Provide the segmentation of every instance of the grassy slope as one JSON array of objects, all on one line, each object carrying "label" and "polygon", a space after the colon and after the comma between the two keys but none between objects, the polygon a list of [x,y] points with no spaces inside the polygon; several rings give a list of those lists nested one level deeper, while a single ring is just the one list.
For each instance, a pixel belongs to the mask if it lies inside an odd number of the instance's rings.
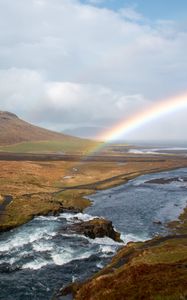
[{"label": "grassy slope", "polygon": [[64,290],[64,295],[71,292],[74,296],[73,299],[78,300],[164,300],[183,300],[187,299],[187,207],[177,221],[171,222],[169,225],[173,231],[173,234],[167,237],[158,237],[146,242],[129,243],[118,252],[114,257],[111,263],[93,277],[82,284],[74,284]]},{"label": "grassy slope", "polygon": [[187,238],[178,238],[172,237],[167,240],[163,240],[162,238],[143,243],[130,243],[120,251],[118,253],[113,259],[111,263],[91,280],[79,287],[75,286],[75,300],[106,300],[119,300],[123,299],[132,300],[144,299],[155,300],[173,300],[186,299],[187,295],[187,287],[186,283],[187,277]]},{"label": "grassy slope", "polygon": [[99,143],[86,140],[77,140],[73,138],[67,140],[61,141],[57,140],[51,141],[38,141],[18,143],[18,144],[7,146],[2,146],[0,147],[0,151],[4,152],[23,153],[38,153],[59,152],[69,152],[67,153],[77,152],[86,153],[90,151],[96,147]]},{"label": "grassy slope", "polygon": [[89,140],[71,136],[49,130],[30,124],[19,118],[15,115],[8,112],[4,112],[0,111],[0,151],[21,153],[36,152],[85,152],[89,151],[100,144]]},{"label": "grassy slope", "polygon": [[[0,110],[0,144],[1,146],[12,145],[17,143],[34,141],[53,140],[60,140],[62,141],[72,139],[73,137],[52,131],[33,125],[22,120],[15,115],[12,114],[8,112],[1,112]],[[78,138],[73,138],[75,139],[78,140]]]},{"label": "grassy slope", "polygon": [[146,242],[129,243],[118,252],[114,257],[111,263],[93,277],[82,284],[75,284],[63,290],[64,296],[71,291],[74,295],[73,299],[78,300],[164,300],[183,300],[187,299],[187,222],[187,210],[185,210],[175,227],[175,234],[167,237],[158,237]]}]

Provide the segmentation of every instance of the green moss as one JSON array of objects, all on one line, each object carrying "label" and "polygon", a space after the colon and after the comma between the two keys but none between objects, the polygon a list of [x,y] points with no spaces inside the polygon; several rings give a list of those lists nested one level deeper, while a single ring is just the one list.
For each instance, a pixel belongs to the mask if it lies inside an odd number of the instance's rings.
[{"label": "green moss", "polygon": [[144,263],[148,264],[167,263],[174,263],[181,260],[181,261],[187,258],[187,240],[186,238],[182,239],[172,239],[162,243],[155,247],[150,247],[142,252],[140,253],[142,254],[133,259],[131,265],[136,265]]},{"label": "green moss", "polygon": [[62,205],[63,207],[68,209],[69,208],[77,209],[83,211],[86,207],[90,206],[91,202],[91,201],[85,198],[86,195],[91,194],[95,191],[87,190],[65,190],[65,191],[58,193],[55,197],[55,199],[59,201]]},{"label": "green moss", "polygon": [[187,261],[187,238],[182,238],[168,237],[166,238],[156,238],[147,242],[135,243],[130,243],[124,247],[116,254],[111,263],[92,278],[83,284],[76,286],[76,290],[72,289],[74,293],[74,300],[80,300],[131,300],[144,299],[157,300],[161,299],[166,300],[173,300],[186,299],[187,293],[187,287],[186,283],[187,273],[186,265]]},{"label": "green moss", "polygon": [[187,234],[187,209],[186,207],[181,215],[180,215],[178,220],[174,221],[169,223],[168,226],[174,233],[181,234]]},{"label": "green moss", "polygon": [[102,143],[93,142],[86,140],[77,140],[72,138],[67,140],[61,141],[49,141],[29,142],[25,142],[9,146],[2,146],[0,147],[0,151],[10,152],[17,153],[37,153],[60,152],[58,153],[65,152],[69,152],[67,153],[76,152],[86,153],[88,152],[95,147],[101,144]]}]

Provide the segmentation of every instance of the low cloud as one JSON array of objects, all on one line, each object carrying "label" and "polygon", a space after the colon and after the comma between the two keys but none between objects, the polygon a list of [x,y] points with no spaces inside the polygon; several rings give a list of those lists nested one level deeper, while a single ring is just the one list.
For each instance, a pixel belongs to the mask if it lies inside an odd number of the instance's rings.
[{"label": "low cloud", "polygon": [[38,72],[29,70],[9,69],[9,70],[0,70],[0,98],[2,99],[1,104],[6,110],[11,110],[36,122],[56,122],[63,125],[67,123],[79,122],[83,124],[96,122],[103,123],[103,120],[108,122],[115,121],[121,116],[134,112],[134,110],[140,108],[144,100],[141,95],[130,95],[124,96],[122,92],[117,92],[104,86],[91,84],[83,84],[68,82],[49,82]]},{"label": "low cloud", "polygon": [[[109,126],[141,109],[146,108],[149,103],[182,92],[186,90],[187,67],[186,53],[187,43],[187,33],[173,21],[158,20],[153,25],[135,10],[128,8],[115,12],[109,9],[95,7],[91,3],[86,5],[74,0],[33,0],[28,3],[22,0],[0,0],[0,5],[4,8],[0,10],[0,24],[3,29],[0,34],[0,101],[1,109],[15,112],[24,118],[41,125],[59,129],[71,126],[94,125]],[[167,133],[155,126],[150,134],[162,136]],[[182,115],[175,118],[175,127],[178,128],[181,123],[187,125],[187,120],[181,121]],[[172,121],[168,116],[163,122],[170,125]],[[185,136],[184,130],[180,128],[180,137]],[[144,138],[149,137],[150,133],[146,133]]]}]

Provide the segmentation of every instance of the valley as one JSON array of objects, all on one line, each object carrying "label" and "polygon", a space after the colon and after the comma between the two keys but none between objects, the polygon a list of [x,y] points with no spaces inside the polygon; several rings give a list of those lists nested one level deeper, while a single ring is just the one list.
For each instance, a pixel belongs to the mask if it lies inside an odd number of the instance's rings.
[{"label": "valley", "polygon": [[[16,116],[8,113],[0,113],[0,124],[8,123],[11,141],[12,128],[16,128],[15,123],[21,125],[21,133],[25,131],[27,135],[14,133],[14,143],[10,143],[6,140],[0,135],[0,268],[3,283],[8,291],[7,283],[13,279],[12,275],[20,274],[22,282],[22,295],[17,289],[13,280],[12,284],[18,294],[16,299],[27,299],[27,295],[33,296],[32,291],[26,291],[24,286],[32,277],[36,291],[36,299],[58,299],[92,300],[119,299],[135,300],[140,299],[169,300],[186,299],[187,292],[185,287],[186,271],[186,246],[187,211],[182,212],[181,197],[185,197],[186,179],[182,172],[187,166],[186,149],[177,150],[172,148],[163,153],[144,153],[144,149],[139,153],[131,151],[132,145],[109,145],[104,147],[102,143],[65,136],[61,134],[49,132],[39,128],[31,129],[33,134],[29,135],[30,125],[26,124]],[[173,204],[173,211],[180,210],[180,216],[167,218],[162,221],[151,218],[142,229],[143,239],[138,235],[134,235],[133,230],[138,227],[136,223],[140,214],[141,204],[138,215],[132,214],[133,226],[120,220],[120,212],[128,207],[128,203],[133,204],[131,197],[125,201],[126,190],[120,194],[120,189],[128,189],[128,185],[141,181],[141,176],[148,176],[149,180],[142,187],[136,191],[136,185],[131,187],[133,196],[137,202],[136,208],[141,200],[156,211],[159,207],[159,196],[162,201],[167,200],[171,206],[170,192],[175,193],[179,202]],[[111,224],[110,219],[119,230],[115,233],[120,243],[115,244],[111,239],[107,240],[105,236],[106,224]],[[109,202],[108,206],[118,215],[117,220],[110,213],[104,217],[110,220],[103,220],[102,208],[105,204],[101,194],[106,192]],[[77,279],[71,283],[71,274],[83,259],[87,265],[87,272],[81,268],[75,272]],[[51,282],[46,287],[45,278],[45,269],[48,265],[52,267]],[[61,276],[64,271],[67,272],[66,287],[61,288]],[[99,194],[98,211],[94,213],[95,205],[93,199]],[[151,195],[155,194],[155,207],[148,199]],[[139,192],[144,193],[149,190],[150,186],[154,189],[142,198]],[[147,226],[152,227],[152,233],[148,235]],[[160,196],[163,189],[168,197]],[[168,206],[163,202],[160,209]],[[3,249],[10,252],[7,257]],[[93,231],[97,233],[99,237],[93,236]],[[43,274],[39,282],[37,277]],[[72,228],[78,232],[71,233]],[[90,235],[95,241],[90,241]],[[173,190],[166,190],[171,186]],[[123,239],[121,244],[120,233]],[[158,283],[159,290],[155,289]],[[158,186],[161,191],[157,193]],[[108,228],[113,236],[113,231]],[[123,202],[118,203],[118,199]],[[146,207],[142,210],[146,212]]]}]

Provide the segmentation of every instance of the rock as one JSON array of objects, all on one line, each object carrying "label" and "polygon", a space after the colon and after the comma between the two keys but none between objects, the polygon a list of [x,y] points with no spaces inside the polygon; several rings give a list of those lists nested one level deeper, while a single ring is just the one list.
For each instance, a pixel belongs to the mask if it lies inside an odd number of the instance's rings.
[{"label": "rock", "polygon": [[93,239],[97,238],[101,238],[106,236],[118,242],[122,242],[122,240],[120,238],[120,233],[116,232],[113,227],[112,222],[108,220],[97,218],[94,219],[89,221],[77,223],[70,226],[70,230],[79,234],[83,234],[88,237]]},{"label": "rock", "polygon": [[152,224],[162,225],[162,222],[158,220],[156,220],[152,222],[154,223]]},{"label": "rock", "polygon": [[16,114],[6,111],[0,111],[0,118],[9,119],[7,118],[11,119],[15,119],[14,118],[18,119],[18,116]]},{"label": "rock", "polygon": [[[159,237],[145,242],[138,242],[129,244],[121,248],[116,254],[108,265],[104,269],[93,275],[90,279],[86,279],[85,282],[73,283],[61,289],[57,295],[53,300],[70,300],[74,299],[79,300],[103,300],[110,299],[115,300],[160,299],[171,299],[171,295],[176,295],[176,299],[186,299],[186,266],[187,262],[186,243],[186,235]],[[181,249],[184,256],[183,260],[181,260]],[[154,258],[154,263],[150,263],[150,258]],[[175,255],[170,255],[174,251]]]},{"label": "rock", "polygon": [[146,182],[146,183],[151,184],[168,184],[174,182],[186,182],[187,180],[187,178],[182,178],[175,177],[171,178],[157,178],[147,181]]},{"label": "rock", "polygon": [[79,287],[79,284],[77,283],[72,283],[65,287],[60,289],[59,292],[56,293],[52,298],[52,300],[72,300],[74,299],[74,295],[77,291]]}]

